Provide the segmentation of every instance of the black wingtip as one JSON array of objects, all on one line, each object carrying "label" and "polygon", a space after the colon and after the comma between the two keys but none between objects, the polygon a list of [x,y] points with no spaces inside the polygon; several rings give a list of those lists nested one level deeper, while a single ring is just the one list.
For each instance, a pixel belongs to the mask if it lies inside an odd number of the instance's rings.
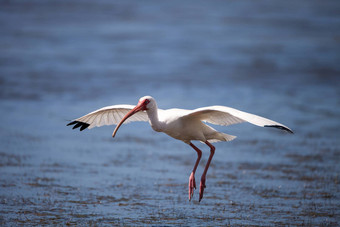
[{"label": "black wingtip", "polygon": [[72,129],[75,129],[81,126],[82,124],[82,122],[77,122],[73,127]]},{"label": "black wingtip", "polygon": [[80,131],[83,131],[84,130],[90,126],[90,124],[84,123],[83,123],[82,127],[81,125]]},{"label": "black wingtip", "polygon": [[280,129],[288,132],[294,134],[294,132],[290,129],[286,127],[278,125],[266,125],[263,127],[271,127]]},{"label": "black wingtip", "polygon": [[66,125],[69,126],[77,123],[77,121],[73,121],[69,123]]},{"label": "black wingtip", "polygon": [[89,127],[90,125],[90,124],[78,121],[73,121],[67,124],[67,126],[69,126],[74,125],[72,129],[75,129],[80,127],[80,131],[82,131]]}]

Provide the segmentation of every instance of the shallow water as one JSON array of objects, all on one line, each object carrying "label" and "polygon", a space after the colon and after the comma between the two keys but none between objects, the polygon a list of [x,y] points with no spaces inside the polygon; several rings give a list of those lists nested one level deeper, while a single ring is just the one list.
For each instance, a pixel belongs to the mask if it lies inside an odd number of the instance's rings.
[{"label": "shallow water", "polygon": [[[340,223],[339,148],[340,107],[339,72],[340,4],[336,1],[289,1],[281,2],[261,1],[229,1],[191,2],[173,1],[167,3],[157,2],[103,1],[34,1],[25,2],[1,1],[0,6],[0,114],[2,121],[0,128],[0,221],[1,225],[34,224],[49,224],[182,225],[193,226],[242,225],[321,225],[336,226]],[[122,126],[115,139],[111,138],[113,125],[79,132],[64,126],[71,120],[103,106],[123,103],[134,104],[144,95],[154,95],[160,108],[194,108],[211,105],[226,105],[276,120],[294,129],[293,135],[269,128],[260,128],[247,124],[214,128],[239,137],[230,143],[216,143],[216,152],[207,176],[207,187],[202,201],[198,204],[198,190],[194,195],[193,201],[188,201],[187,182],[197,154],[188,146],[165,135],[154,132],[147,123],[135,123]],[[196,176],[197,185],[208,157],[208,146],[195,142],[204,152]]]}]

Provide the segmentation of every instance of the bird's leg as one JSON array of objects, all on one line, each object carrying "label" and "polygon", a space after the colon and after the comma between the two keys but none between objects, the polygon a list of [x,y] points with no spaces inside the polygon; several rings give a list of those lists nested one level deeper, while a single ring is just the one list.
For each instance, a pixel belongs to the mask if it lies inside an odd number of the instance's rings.
[{"label": "bird's leg", "polygon": [[194,191],[194,189],[196,189],[195,177],[195,173],[198,165],[200,161],[202,155],[202,151],[195,146],[195,145],[191,143],[189,144],[197,153],[197,159],[192,172],[189,178],[189,201],[190,201],[193,195]]},{"label": "bird's leg", "polygon": [[205,183],[206,179],[206,175],[211,161],[215,152],[215,148],[212,144],[207,141],[205,142],[210,148],[210,155],[204,170],[202,175],[201,178],[199,194],[199,203],[203,197],[204,189],[206,187]]}]

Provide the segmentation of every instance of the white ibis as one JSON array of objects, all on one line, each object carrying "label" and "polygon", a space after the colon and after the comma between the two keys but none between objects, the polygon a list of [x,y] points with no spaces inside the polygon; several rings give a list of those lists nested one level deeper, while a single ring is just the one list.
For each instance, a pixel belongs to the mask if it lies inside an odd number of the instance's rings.
[{"label": "white ibis", "polygon": [[73,129],[80,127],[80,131],[88,128],[99,127],[105,125],[117,125],[112,135],[113,138],[122,124],[134,121],[148,121],[153,129],[158,132],[163,132],[172,137],[188,144],[197,152],[197,158],[193,169],[189,178],[189,199],[190,201],[196,188],[195,177],[196,170],[202,155],[202,151],[194,145],[191,141],[196,140],[201,141],[210,147],[210,155],[201,177],[199,195],[199,202],[203,197],[207,172],[215,151],[215,147],[210,143],[221,141],[231,141],[237,137],[217,131],[204,123],[207,122],[212,124],[225,126],[244,122],[248,122],[261,127],[273,127],[293,133],[291,129],[280,123],[252,114],[248,113],[232,108],[224,106],[212,106],[199,108],[194,110],[176,109],[170,109],[166,110],[158,109],[157,104],[154,98],[150,96],[145,96],[141,98],[136,106],[130,105],[116,105],[104,107],[72,121],[68,125],[74,125]]}]

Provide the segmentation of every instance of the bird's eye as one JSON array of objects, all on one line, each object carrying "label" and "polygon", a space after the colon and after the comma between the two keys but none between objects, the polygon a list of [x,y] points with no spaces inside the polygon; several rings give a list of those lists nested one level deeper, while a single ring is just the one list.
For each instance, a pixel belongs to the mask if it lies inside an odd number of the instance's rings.
[{"label": "bird's eye", "polygon": [[149,104],[150,102],[147,98],[145,101],[145,104]]}]

